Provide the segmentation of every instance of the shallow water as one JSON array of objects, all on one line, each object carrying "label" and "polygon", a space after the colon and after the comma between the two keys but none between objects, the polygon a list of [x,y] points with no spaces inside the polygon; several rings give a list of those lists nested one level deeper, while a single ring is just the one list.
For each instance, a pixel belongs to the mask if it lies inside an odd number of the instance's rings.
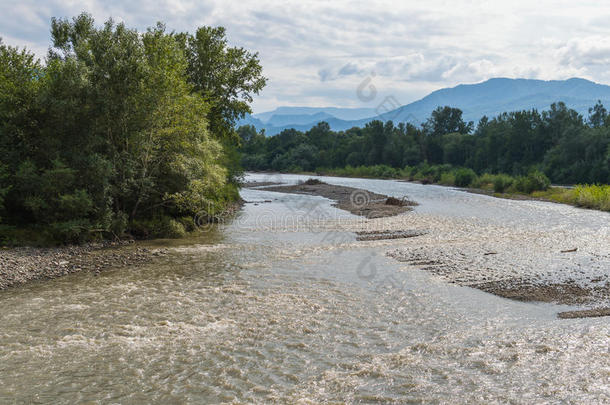
[{"label": "shallow water", "polygon": [[[610,403],[610,325],[607,319],[558,320],[555,316],[562,306],[516,302],[445,282],[427,273],[408,268],[385,256],[386,251],[403,246],[408,241],[356,242],[354,233],[343,230],[354,225],[355,217],[333,208],[325,198],[289,195],[245,189],[242,195],[249,203],[234,221],[214,226],[205,236],[186,240],[153,242],[170,248],[170,255],[153,265],[107,271],[100,275],[78,274],[0,292],[0,402],[35,403],[263,403],[378,402],[495,403]],[[597,243],[608,235],[609,214],[544,203],[500,200],[439,187],[387,181],[328,178],[326,182],[359,187],[398,197],[406,194],[421,204],[409,217],[472,223],[490,226],[523,227],[533,232],[544,229],[578,231]],[[294,182],[303,177],[282,176],[282,181]],[[270,176],[254,175],[250,179],[269,180]]]}]

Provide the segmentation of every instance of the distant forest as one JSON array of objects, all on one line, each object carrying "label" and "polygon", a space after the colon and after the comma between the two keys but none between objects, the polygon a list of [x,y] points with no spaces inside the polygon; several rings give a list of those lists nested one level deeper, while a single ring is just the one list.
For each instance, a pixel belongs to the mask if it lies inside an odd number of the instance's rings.
[{"label": "distant forest", "polygon": [[290,129],[268,138],[250,125],[238,128],[242,143],[242,165],[246,170],[296,172],[349,167],[387,165],[394,168],[414,167],[420,165],[446,165],[469,168],[478,173],[504,173],[516,176],[524,175],[534,170],[542,172],[555,183],[571,184],[576,183],[610,183],[610,117],[605,107],[599,102],[589,110],[589,115],[586,119],[560,101],[551,105],[550,109],[540,112],[535,110],[504,113],[494,118],[483,117],[475,127],[473,122],[464,122],[461,109],[449,107],[438,107],[420,128],[410,124],[376,121],[368,123],[365,127],[336,132],[331,130],[326,122],[321,122],[305,133]]}]

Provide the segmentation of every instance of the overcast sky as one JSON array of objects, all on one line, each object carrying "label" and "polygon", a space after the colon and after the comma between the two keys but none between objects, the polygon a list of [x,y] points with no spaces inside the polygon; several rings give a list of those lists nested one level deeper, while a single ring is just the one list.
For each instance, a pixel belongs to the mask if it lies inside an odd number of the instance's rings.
[{"label": "overcast sky", "polygon": [[[517,77],[549,80],[582,77],[606,84],[610,82],[610,6],[598,1],[434,1],[351,2],[335,0],[331,2],[290,1],[168,0],[154,1],[134,0],[122,2],[113,0],[58,1],[0,0],[0,35],[6,44],[27,46],[43,58],[50,43],[49,25],[51,17],[72,17],[83,11],[91,13],[99,24],[110,17],[142,30],[160,20],[173,30],[192,31],[201,24],[226,26],[230,43],[259,52],[268,85],[255,100],[254,111],[259,112],[286,105],[299,106],[376,107],[386,96],[392,96],[402,104],[414,101],[433,90],[458,84],[480,82],[492,77]],[[375,87],[376,93],[370,93],[370,85]],[[359,98],[356,90],[362,84]]]}]

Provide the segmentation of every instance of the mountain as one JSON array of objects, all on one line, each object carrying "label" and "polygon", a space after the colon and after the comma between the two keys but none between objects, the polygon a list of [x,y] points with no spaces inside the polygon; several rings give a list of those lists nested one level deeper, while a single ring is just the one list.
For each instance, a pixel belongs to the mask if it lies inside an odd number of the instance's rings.
[{"label": "mountain", "polygon": [[254,114],[254,117],[266,123],[274,116],[310,116],[322,113],[342,120],[357,120],[367,118],[375,115],[375,110],[371,108],[349,108],[327,107],[318,108],[314,107],[278,107],[275,110],[258,114]]},{"label": "mountain", "polygon": [[493,117],[505,112],[534,109],[543,110],[548,109],[553,102],[564,101],[569,108],[574,109],[584,116],[588,117],[588,109],[594,105],[599,99],[606,105],[610,105],[610,86],[599,84],[583,79],[576,78],[560,81],[555,80],[550,81],[523,79],[494,78],[481,83],[468,85],[460,85],[435,91],[422,99],[381,115],[379,118],[386,121],[421,123],[425,121],[436,107],[446,105],[459,108],[463,111],[464,120],[477,122],[483,116]]},{"label": "mountain", "polygon": [[286,129],[294,128],[301,131],[306,131],[319,122],[323,121],[327,122],[334,128],[351,128],[349,122],[367,119],[375,114],[374,109],[368,108],[349,108],[327,107],[318,108],[314,107],[280,107],[272,111],[249,115],[237,122],[237,126],[246,125],[253,125],[259,130],[265,129],[267,135],[274,135]]},{"label": "mountain", "polygon": [[304,125],[311,124],[322,121],[336,118],[338,118],[334,116],[325,112],[320,112],[313,114],[273,114],[265,123],[272,126],[297,125]]},{"label": "mountain", "polygon": [[238,125],[252,124],[259,130],[264,128],[267,135],[274,135],[288,128],[306,131],[320,121],[327,121],[333,130],[345,130],[355,126],[360,127],[377,118],[383,121],[408,122],[418,125],[426,121],[433,110],[439,106],[449,106],[459,108],[463,111],[464,120],[477,122],[483,116],[493,117],[505,112],[534,109],[545,110],[554,102],[561,101],[587,118],[589,109],[600,99],[605,106],[610,106],[610,86],[605,85],[578,78],[548,81],[528,79],[493,78],[481,83],[460,85],[435,91],[417,101],[380,115],[375,115],[374,109],[356,109],[293,107],[281,107],[273,111],[246,117]]}]

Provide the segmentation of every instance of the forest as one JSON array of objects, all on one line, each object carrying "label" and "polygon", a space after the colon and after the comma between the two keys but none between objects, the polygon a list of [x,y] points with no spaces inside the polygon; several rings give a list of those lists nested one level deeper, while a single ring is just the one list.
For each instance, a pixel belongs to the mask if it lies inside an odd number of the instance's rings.
[{"label": "forest", "polygon": [[221,27],[200,27],[194,34],[169,32],[161,22],[142,33],[110,20],[98,27],[89,14],[84,13],[72,19],[53,19],[51,23],[52,44],[43,64],[32,52],[0,43],[0,243],[74,243],[104,238],[117,238],[128,233],[136,237],[178,236],[195,226],[193,217],[209,215],[228,209],[237,199],[241,173],[238,150],[239,140],[233,123],[251,110],[249,104],[266,83],[257,54],[244,49],[228,46],[225,29]]},{"label": "forest", "polygon": [[[545,174],[553,183],[566,184],[584,183],[591,184],[610,184],[610,117],[605,107],[599,102],[590,109],[590,115],[586,119],[559,101],[545,111],[527,111],[507,112],[493,118],[483,117],[477,125],[462,120],[462,110],[450,107],[438,107],[424,124],[418,127],[411,124],[373,121],[364,126],[334,133],[324,121],[305,132],[286,130],[275,136],[267,137],[250,126],[239,127],[238,132],[242,141],[242,162],[245,169],[297,172],[322,172],[341,168],[345,174],[360,168],[382,165],[387,170],[410,168],[425,172],[429,167],[439,167],[441,172],[450,168],[466,168],[477,174],[504,174],[514,176],[524,176],[534,172]],[[395,177],[389,175],[379,177]]]}]

